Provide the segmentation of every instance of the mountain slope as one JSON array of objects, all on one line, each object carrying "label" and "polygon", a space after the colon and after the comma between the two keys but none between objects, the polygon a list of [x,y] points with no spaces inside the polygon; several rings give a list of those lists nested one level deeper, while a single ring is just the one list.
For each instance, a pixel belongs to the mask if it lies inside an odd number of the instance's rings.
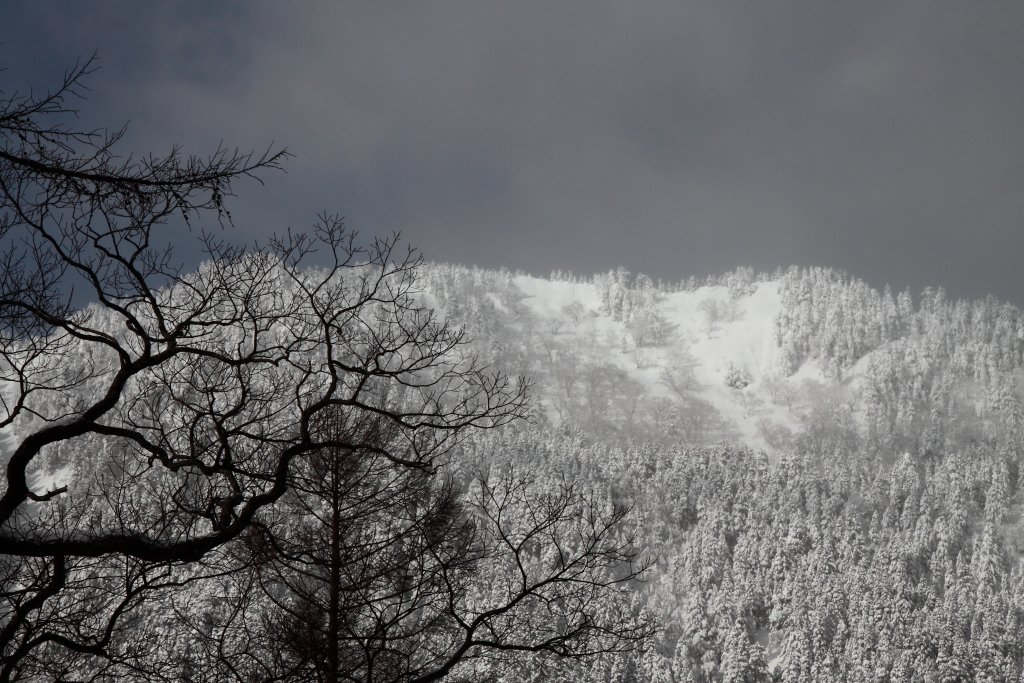
[{"label": "mountain slope", "polygon": [[[758,282],[752,293],[739,299],[731,299],[728,290],[721,286],[705,286],[695,290],[667,293],[657,301],[657,314],[668,333],[663,344],[637,346],[627,321],[600,314],[602,304],[598,286],[592,283],[567,283],[519,275],[513,282],[524,294],[523,302],[533,316],[545,321],[556,321],[562,324],[554,336],[571,344],[597,346],[606,360],[643,385],[649,396],[671,399],[674,391],[661,379],[674,353],[687,352],[692,357],[695,382],[688,393],[713,405],[730,424],[737,439],[755,447],[766,446],[757,426],[757,420],[768,418],[793,429],[798,426],[792,415],[781,405],[773,405],[766,382],[779,374],[780,348],[775,342],[774,322],[781,309],[778,282]],[[805,379],[822,381],[825,375],[812,363],[806,363],[788,382],[798,382]],[[725,379],[733,367],[750,383],[743,390],[728,386]],[[575,301],[581,302],[587,313],[575,324],[567,308]],[[710,326],[707,302],[713,302],[726,313]],[[550,402],[552,397],[542,391],[540,396]]]},{"label": "mountain slope", "polygon": [[551,279],[437,264],[427,266],[424,280],[429,302],[466,327],[480,354],[498,370],[532,379],[539,419],[551,425],[572,426],[596,438],[631,443],[647,440],[706,445],[724,440],[779,454],[810,438],[814,448],[864,440],[895,454],[918,446],[921,440],[1009,438],[1024,429],[1019,380],[1024,359],[1024,322],[1018,308],[992,300],[948,302],[941,290],[925,290],[916,304],[909,291],[894,296],[888,289],[880,292],[845,274],[825,269],[791,269],[757,277],[747,268],[701,282],[666,285],[620,270],[586,279],[556,273]]}]

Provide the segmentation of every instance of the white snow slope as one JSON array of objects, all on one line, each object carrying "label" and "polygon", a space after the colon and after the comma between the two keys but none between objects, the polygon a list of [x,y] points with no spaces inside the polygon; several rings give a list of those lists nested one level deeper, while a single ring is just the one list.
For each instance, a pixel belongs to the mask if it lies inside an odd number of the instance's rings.
[{"label": "white snow slope", "polygon": [[[658,380],[670,353],[679,348],[687,350],[697,362],[694,373],[699,385],[692,394],[713,404],[732,425],[737,441],[756,449],[767,447],[757,422],[767,419],[796,433],[800,430],[799,411],[790,409],[784,402],[774,403],[765,381],[771,378],[787,383],[795,390],[808,379],[827,384],[824,374],[814,361],[806,361],[795,374],[784,379],[778,371],[779,347],[776,342],[774,320],[782,306],[777,282],[758,282],[753,294],[732,300],[725,286],[705,286],[694,291],[663,294],[657,306],[658,313],[668,324],[670,338],[665,344],[638,349],[630,341],[626,325],[601,312],[600,296],[596,285],[543,279],[529,276],[517,276],[513,282],[526,297],[523,302],[538,319],[561,321],[557,336],[564,339],[576,338],[582,344],[601,344],[607,360],[628,372],[629,376],[642,382],[651,396],[671,396],[671,390]],[[701,305],[708,300],[716,300],[722,309],[731,307],[730,314],[711,329]],[[725,380],[731,366],[741,370],[750,384],[740,391],[727,385]],[[577,300],[588,310],[577,326],[562,308]],[[846,376],[844,385],[856,390],[864,364],[859,362]],[[557,415],[549,411],[549,416],[557,422]]]}]

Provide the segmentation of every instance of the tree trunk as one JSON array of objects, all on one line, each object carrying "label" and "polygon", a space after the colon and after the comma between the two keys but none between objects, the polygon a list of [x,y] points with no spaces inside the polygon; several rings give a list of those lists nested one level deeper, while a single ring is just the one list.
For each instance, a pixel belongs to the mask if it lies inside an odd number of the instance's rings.
[{"label": "tree trunk", "polygon": [[331,499],[332,509],[330,559],[329,569],[330,573],[328,619],[328,651],[329,683],[339,683],[339,636],[340,626],[339,621],[341,553],[341,509],[340,491],[341,487],[339,458],[336,453],[331,453]]}]

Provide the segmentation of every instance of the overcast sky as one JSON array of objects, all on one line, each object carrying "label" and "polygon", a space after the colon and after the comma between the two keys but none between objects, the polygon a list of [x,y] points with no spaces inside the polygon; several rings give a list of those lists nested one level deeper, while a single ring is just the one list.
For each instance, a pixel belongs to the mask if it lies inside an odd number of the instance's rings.
[{"label": "overcast sky", "polygon": [[877,287],[943,286],[955,297],[997,296],[1024,306],[1024,3],[947,1],[729,2],[725,0],[597,2],[246,2],[25,2],[0,5],[0,81],[4,90],[53,87],[75,60],[99,51],[101,69],[89,78],[90,98],[80,106],[87,125],[130,126],[124,150],[166,152],[176,142],[199,154],[221,141],[247,150],[284,145],[295,155],[284,174],[267,174],[265,188],[251,182],[236,186],[234,239],[242,241],[309,225],[320,211],[338,212],[363,235],[399,231],[429,259],[547,274],[555,268],[588,274],[620,266],[672,281],[748,266],[764,271],[790,265],[839,267]]}]

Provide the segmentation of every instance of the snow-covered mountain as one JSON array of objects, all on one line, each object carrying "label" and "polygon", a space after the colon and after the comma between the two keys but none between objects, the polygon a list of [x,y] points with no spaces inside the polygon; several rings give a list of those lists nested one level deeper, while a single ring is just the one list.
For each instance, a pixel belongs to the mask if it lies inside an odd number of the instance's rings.
[{"label": "snow-covered mountain", "polygon": [[[604,653],[592,660],[566,661],[527,657],[492,675],[497,681],[529,680],[541,672],[552,681],[677,681],[1020,680],[1024,657],[1024,406],[1024,320],[1016,307],[994,300],[948,301],[940,289],[893,294],[829,269],[795,269],[759,276],[747,269],[700,281],[664,284],[620,270],[587,278],[555,273],[551,278],[428,263],[417,272],[422,304],[464,328],[470,348],[495,371],[532,380],[533,425],[481,431],[454,445],[444,466],[454,482],[476,472],[519,472],[542,493],[567,482],[603,506],[632,510],[620,529],[640,557],[652,560],[643,580],[627,586],[631,614],[655,619],[659,632],[644,652]],[[81,441],[44,458],[30,473],[35,491],[68,484],[73,494],[104,473],[88,464],[105,457],[99,441]]]},{"label": "snow-covered mountain", "polygon": [[[551,335],[567,345],[600,350],[605,360],[642,385],[648,397],[672,400],[677,397],[664,376],[680,354],[688,354],[693,376],[687,395],[709,402],[729,424],[728,432],[744,443],[757,447],[767,446],[757,422],[767,419],[795,431],[800,426],[794,416],[781,402],[773,401],[772,380],[796,384],[807,379],[822,382],[827,378],[814,361],[803,363],[793,376],[781,379],[781,347],[776,343],[775,322],[782,308],[778,282],[756,282],[748,295],[733,299],[725,286],[707,284],[692,291],[671,292],[658,297],[656,312],[666,332],[661,344],[637,345],[627,320],[602,313],[602,296],[596,283],[555,281],[522,275],[512,279],[524,296],[522,303],[536,319],[555,322],[556,333]],[[556,400],[550,387],[539,395],[549,407]],[[583,305],[584,314],[575,319],[571,307],[576,301]],[[558,419],[557,411],[549,408],[549,418]]]},{"label": "snow-covered mountain", "polygon": [[1024,326],[1019,309],[991,298],[977,302],[948,301],[941,290],[926,289],[916,300],[909,291],[894,295],[830,269],[795,269],[757,276],[747,268],[706,280],[667,285],[620,270],[586,279],[557,273],[550,278],[443,265],[429,265],[424,278],[428,302],[465,327],[480,352],[498,371],[532,378],[538,418],[552,425],[571,425],[599,439],[635,443],[646,440],[704,445],[725,441],[765,450],[773,457],[793,447],[800,438],[851,442],[863,438],[894,452],[909,449],[922,439],[1005,437],[1022,429],[1019,377],[1024,360]]},{"label": "snow-covered mountain", "polygon": [[[547,278],[452,265],[425,264],[420,271],[423,303],[466,328],[467,338],[492,369],[531,380],[535,419],[540,427],[577,430],[594,441],[624,445],[656,442],[665,445],[707,446],[723,442],[765,451],[774,462],[787,452],[870,447],[893,456],[942,444],[963,445],[987,439],[1017,447],[1023,441],[1024,322],[1018,309],[990,298],[976,302],[948,301],[941,290],[925,290],[916,301],[909,291],[894,295],[832,270],[795,268],[762,276],[743,268],[721,276],[669,285],[619,270],[586,279],[558,272]],[[66,470],[33,474],[33,486],[61,486]],[[0,457],[13,451],[14,435],[0,435]]]},{"label": "snow-covered mountain", "polygon": [[[496,369],[533,378],[538,434],[497,437],[475,448],[481,461],[502,452],[553,479],[560,471],[580,473],[636,509],[639,543],[659,560],[640,598],[664,628],[657,647],[636,662],[637,681],[980,680],[997,669],[1004,680],[1019,680],[1024,653],[1024,490],[1020,474],[1024,469],[1024,321],[1017,307],[994,300],[948,301],[941,289],[893,294],[829,269],[793,269],[759,277],[744,269],[715,278],[670,285],[616,271],[585,279],[557,273],[549,278],[431,264],[423,278],[431,302],[466,328],[480,352]],[[560,680],[581,680],[573,671]]]}]

